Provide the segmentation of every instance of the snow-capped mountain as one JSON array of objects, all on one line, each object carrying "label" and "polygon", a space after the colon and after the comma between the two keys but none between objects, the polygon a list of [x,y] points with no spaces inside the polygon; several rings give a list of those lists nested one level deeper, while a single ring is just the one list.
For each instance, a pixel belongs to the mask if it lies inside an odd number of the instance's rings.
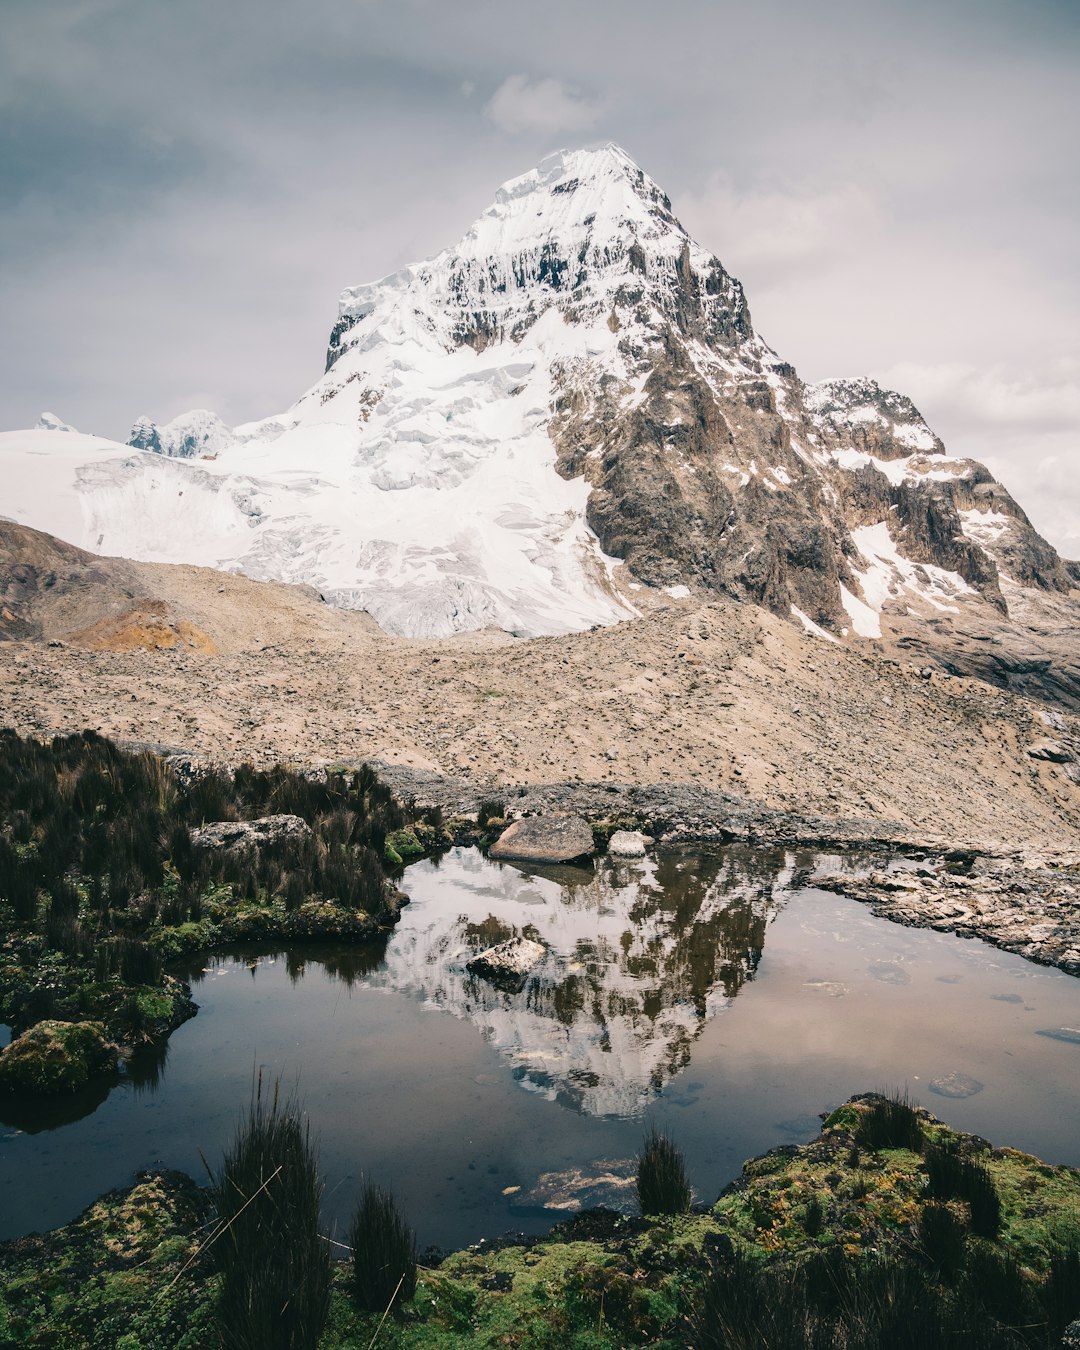
[{"label": "snow-capped mountain", "polygon": [[1079,577],[1036,533],[1008,493],[978,463],[950,458],[909,400],[862,379],[809,386],[754,331],[742,287],[681,227],[661,189],[616,146],[557,154],[505,186],[457,245],[431,259],[342,294],[322,378],[285,413],[230,430],[211,413],[195,411],[160,427],[140,418],[126,447],[49,428],[0,436],[11,516],[98,552],[239,569],[254,577],[313,583],[333,602],[367,609],[390,632],[432,636],[491,625],[526,634],[556,633],[630,617],[647,587],[700,589],[750,599],[826,634],[880,635],[883,615],[960,613],[966,605],[1005,611],[1009,586],[1067,594]]}]

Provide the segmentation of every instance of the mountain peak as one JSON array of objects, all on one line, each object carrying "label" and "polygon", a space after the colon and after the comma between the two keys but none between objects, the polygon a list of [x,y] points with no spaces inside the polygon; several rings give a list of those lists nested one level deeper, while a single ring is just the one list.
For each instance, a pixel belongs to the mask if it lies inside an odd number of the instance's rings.
[{"label": "mountain peak", "polygon": [[623,181],[635,186],[648,181],[643,171],[622,148],[612,142],[593,148],[586,147],[574,150],[561,149],[545,157],[532,169],[505,182],[496,194],[496,206],[533,193],[557,190],[564,193],[571,191],[570,185],[593,184],[612,186]]},{"label": "mountain peak", "polygon": [[672,213],[670,199],[618,145],[609,143],[595,149],[561,150],[544,158],[535,168],[503,184],[492,203],[465,235],[455,251],[459,256],[500,254],[508,249],[528,248],[540,239],[571,247],[593,239],[611,240],[643,233],[673,233],[684,240],[685,232]]},{"label": "mountain peak", "polygon": [[555,152],[528,172],[504,183],[491,203],[453,248],[380,280],[343,291],[327,354],[327,371],[350,349],[369,350],[372,341],[410,339],[449,351],[465,344],[479,350],[497,341],[517,342],[552,308],[570,324],[615,332],[634,327],[649,342],[657,341],[666,324],[738,345],[753,338],[742,290],[713,255],[693,241],[672,212],[670,199],[619,146],[609,143],[597,148]]}]

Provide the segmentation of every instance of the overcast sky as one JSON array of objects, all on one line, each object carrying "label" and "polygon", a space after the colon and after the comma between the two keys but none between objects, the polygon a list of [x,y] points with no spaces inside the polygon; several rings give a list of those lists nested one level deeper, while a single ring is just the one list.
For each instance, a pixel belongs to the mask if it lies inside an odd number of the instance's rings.
[{"label": "overcast sky", "polygon": [[79,428],[122,439],[139,413],[163,421],[193,405],[213,408],[230,424],[282,410],[319,376],[339,291],[449,246],[490,201],[498,184],[556,148],[614,139],[667,190],[683,223],[745,283],[756,328],[807,379],[870,373],[911,395],[952,452],[985,459],[1059,549],[1080,558],[1080,0],[666,0],[67,0],[0,0],[0,429],[31,425],[46,407]]}]

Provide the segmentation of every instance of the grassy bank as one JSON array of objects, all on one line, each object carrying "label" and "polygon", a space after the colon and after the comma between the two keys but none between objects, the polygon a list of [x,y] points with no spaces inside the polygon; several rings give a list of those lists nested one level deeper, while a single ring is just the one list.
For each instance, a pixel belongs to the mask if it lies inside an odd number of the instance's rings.
[{"label": "grassy bank", "polygon": [[[876,1099],[854,1099],[830,1117],[814,1142],[773,1151],[747,1164],[740,1179],[711,1207],[668,1217],[622,1217],[605,1210],[585,1213],[541,1239],[478,1246],[420,1266],[414,1297],[386,1318],[356,1308],[351,1262],[336,1265],[320,1350],[364,1350],[376,1335],[381,1350],[610,1349],[632,1346],[785,1350],[799,1345],[866,1350],[886,1346],[1057,1347],[1065,1324],[1080,1313],[1080,1172],[958,1134],[920,1111],[903,1128],[881,1127]],[[126,1350],[191,1350],[218,1345],[217,1309],[221,1280],[212,1197],[176,1173],[145,1175],[129,1190],[108,1195],[67,1228],[0,1246],[0,1334],[4,1344]],[[993,1235],[980,1234],[965,1169],[980,1169],[998,1201]],[[960,1165],[941,1169],[943,1155]]]},{"label": "grassy bank", "polygon": [[369,941],[391,926],[404,899],[389,876],[401,861],[443,845],[441,822],[415,818],[368,769],[308,776],[280,766],[267,772],[174,766],[152,753],[130,754],[92,733],[42,743],[0,731],[0,1017],[18,1038],[0,1056],[0,1092],[49,1094],[74,1091],[122,1054],[163,1036],[195,1011],[187,986],[164,968],[171,958],[237,941]]}]

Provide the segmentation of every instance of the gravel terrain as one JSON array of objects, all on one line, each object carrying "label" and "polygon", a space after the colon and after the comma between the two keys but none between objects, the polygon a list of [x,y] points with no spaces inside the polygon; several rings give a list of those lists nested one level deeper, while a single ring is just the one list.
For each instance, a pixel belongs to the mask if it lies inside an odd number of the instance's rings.
[{"label": "gravel terrain", "polygon": [[[146,742],[229,763],[381,761],[402,773],[527,790],[542,804],[554,784],[569,790],[646,789],[687,812],[710,800],[709,814],[814,817],[822,823],[856,820],[882,837],[1003,847],[1069,848],[1080,838],[1080,722],[971,677],[955,677],[863,643],[846,646],[818,639],[750,604],[674,601],[636,621],[563,637],[518,640],[497,632],[434,641],[386,637],[365,614],[330,608],[310,587],[287,587],[204,569],[93,558],[32,531],[5,525],[0,594],[8,640],[0,643],[0,723],[38,735],[90,727],[125,741]],[[1065,759],[1034,758],[1027,752],[1052,738]]]}]

